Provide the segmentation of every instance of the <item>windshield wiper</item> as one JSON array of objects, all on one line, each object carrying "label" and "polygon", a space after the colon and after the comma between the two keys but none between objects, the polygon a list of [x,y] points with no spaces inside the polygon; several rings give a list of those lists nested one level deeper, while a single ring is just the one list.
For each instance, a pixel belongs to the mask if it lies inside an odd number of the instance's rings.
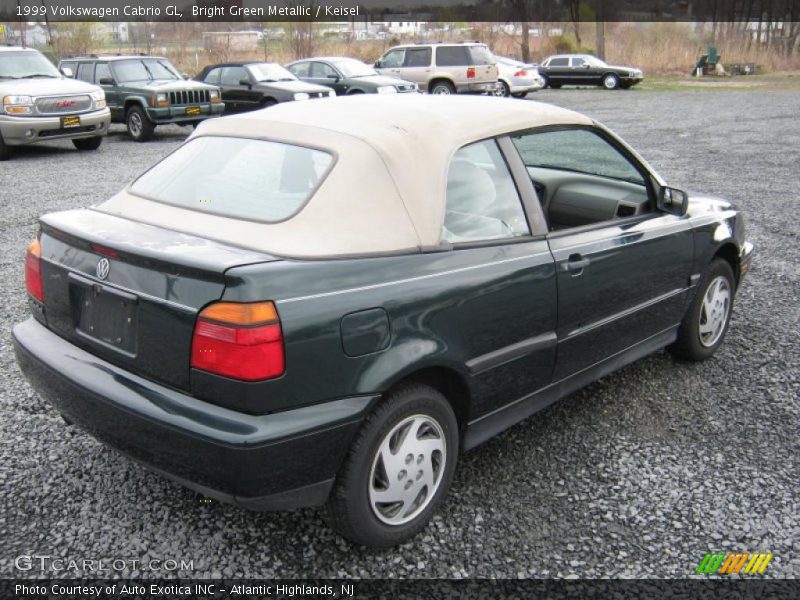
[{"label": "windshield wiper", "polygon": [[294,78],[284,77],[282,78],[280,78],[279,81],[292,81],[296,80]]},{"label": "windshield wiper", "polygon": [[24,79],[40,77],[54,78],[58,78],[59,77],[54,75],[48,74],[30,74],[17,78],[20,79]]}]

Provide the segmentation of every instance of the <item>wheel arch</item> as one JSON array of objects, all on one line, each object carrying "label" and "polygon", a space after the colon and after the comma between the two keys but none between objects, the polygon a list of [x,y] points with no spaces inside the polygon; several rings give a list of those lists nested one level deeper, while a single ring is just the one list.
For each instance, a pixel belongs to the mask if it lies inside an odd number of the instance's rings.
[{"label": "wheel arch", "polygon": [[125,98],[124,105],[124,114],[127,115],[128,111],[134,106],[138,106],[144,110],[145,114],[147,114],[147,106],[145,101],[143,98],[136,96]]},{"label": "wheel arch", "polygon": [[736,288],[739,284],[740,274],[740,259],[738,247],[733,240],[727,240],[717,247],[711,259],[712,261],[717,258],[720,258],[728,262],[733,272]]},{"label": "wheel arch", "polygon": [[436,83],[443,82],[449,84],[455,91],[456,87],[455,83],[453,79],[447,76],[437,74],[428,82],[426,91],[430,94],[430,90],[434,87]]}]

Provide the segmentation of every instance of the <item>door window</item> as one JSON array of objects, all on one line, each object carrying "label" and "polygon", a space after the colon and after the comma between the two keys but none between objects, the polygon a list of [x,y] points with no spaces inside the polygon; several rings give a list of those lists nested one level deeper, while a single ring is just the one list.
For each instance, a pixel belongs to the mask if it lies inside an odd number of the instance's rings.
[{"label": "door window", "polygon": [[582,67],[587,64],[585,60],[582,58],[576,57],[571,59],[572,65],[574,67]]},{"label": "door window", "polygon": [[530,234],[520,197],[508,167],[495,141],[488,140],[463,147],[453,157],[448,172],[445,215],[442,238],[452,243],[480,241],[498,239],[509,239]]},{"label": "door window", "polygon": [[111,79],[112,77],[109,65],[106,63],[97,63],[95,71],[95,82],[99,84],[102,79]]},{"label": "door window", "polygon": [[311,62],[303,62],[288,66],[288,70],[293,73],[296,77],[301,78],[306,78],[310,77]]},{"label": "door window", "polygon": [[215,84],[219,84],[222,70],[221,68],[214,68],[208,72],[204,80],[206,83]]},{"label": "door window", "polygon": [[93,77],[94,63],[80,63],[78,69],[76,77],[78,79],[89,83],[93,83]]},{"label": "door window", "polygon": [[469,58],[466,47],[462,46],[442,46],[437,48],[436,57],[436,62],[437,66],[467,66],[469,63]]},{"label": "door window", "polygon": [[339,76],[336,70],[328,64],[319,62],[314,62],[311,69],[312,77],[318,79],[324,79],[330,76]]},{"label": "door window", "polygon": [[404,62],[406,51],[405,49],[398,49],[387,52],[381,60],[381,68],[398,68],[402,66]]},{"label": "door window", "polygon": [[405,60],[404,67],[426,67],[430,65],[431,59],[431,48],[414,48],[412,49],[408,49],[405,54]]},{"label": "door window", "polygon": [[242,80],[250,80],[246,71],[243,67],[226,67],[222,70],[221,81],[221,85],[226,86],[239,86]]},{"label": "door window", "polygon": [[568,58],[551,58],[546,66],[551,67],[564,67],[568,66],[569,62]]}]

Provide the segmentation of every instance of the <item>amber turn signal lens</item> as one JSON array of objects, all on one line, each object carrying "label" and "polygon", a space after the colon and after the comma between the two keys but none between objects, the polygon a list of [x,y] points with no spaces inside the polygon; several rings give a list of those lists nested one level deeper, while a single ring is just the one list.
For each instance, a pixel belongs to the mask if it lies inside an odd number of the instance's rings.
[{"label": "amber turn signal lens", "polygon": [[201,311],[199,318],[232,325],[247,326],[264,325],[278,320],[277,311],[272,301],[254,303],[243,303],[221,302],[212,304]]},{"label": "amber turn signal lens", "polygon": [[34,240],[28,246],[25,261],[25,275],[26,289],[31,296],[40,302],[44,303],[43,283],[41,269],[41,246],[39,240]]}]

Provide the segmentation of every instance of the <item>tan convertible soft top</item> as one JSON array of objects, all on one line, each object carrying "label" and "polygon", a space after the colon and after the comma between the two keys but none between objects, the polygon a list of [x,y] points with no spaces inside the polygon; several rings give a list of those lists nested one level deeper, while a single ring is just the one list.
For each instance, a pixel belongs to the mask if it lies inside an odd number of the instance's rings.
[{"label": "tan convertible soft top", "polygon": [[544,103],[490,97],[410,95],[385,96],[376,94],[280,104],[269,109],[204,122],[192,137],[214,135],[251,137],[320,148],[336,155],[336,164],[306,206],[298,214],[284,222],[271,224],[239,220],[156,202],[124,191],[95,208],[101,211],[281,256],[304,258],[361,255],[404,251],[439,244],[443,224],[447,170],[453,153],[466,144],[505,133],[554,124],[591,124],[589,117]]}]

